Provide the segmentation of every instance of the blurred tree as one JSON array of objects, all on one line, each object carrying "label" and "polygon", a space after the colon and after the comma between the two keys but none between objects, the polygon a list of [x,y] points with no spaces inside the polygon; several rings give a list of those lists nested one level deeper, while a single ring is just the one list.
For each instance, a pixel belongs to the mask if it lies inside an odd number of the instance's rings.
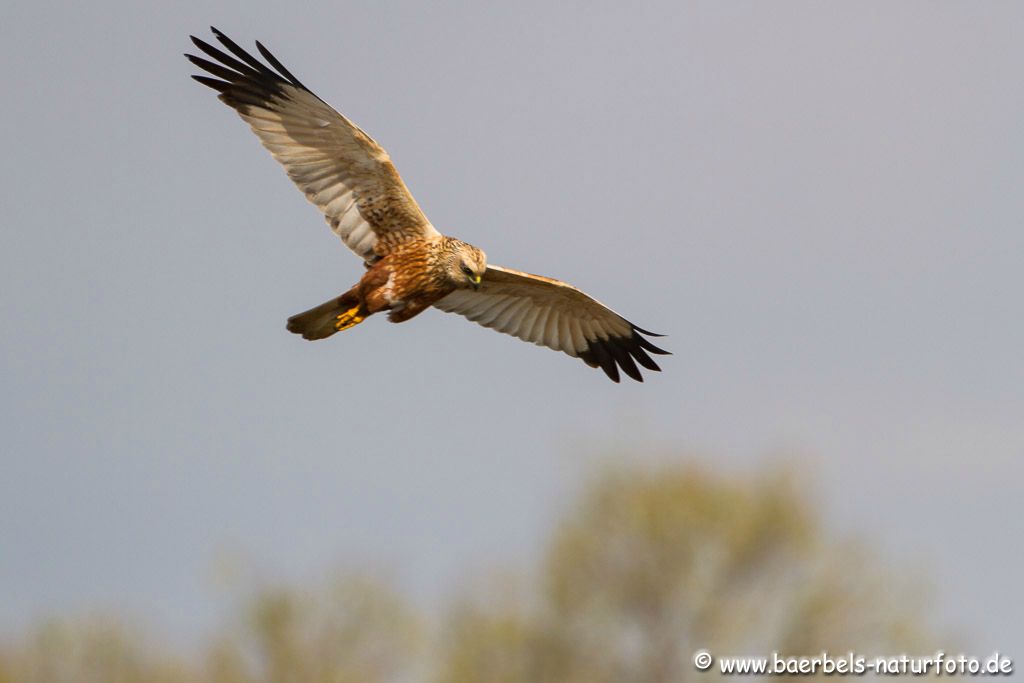
[{"label": "blurred tree", "polygon": [[466,599],[452,613],[440,679],[443,683],[604,683],[653,683],[695,680],[708,675],[695,670],[691,657],[703,647],[714,653],[741,655],[844,653],[851,649],[869,655],[893,654],[918,644],[919,609],[908,584],[888,575],[852,544],[835,542],[825,534],[816,511],[791,475],[761,475],[745,481],[733,477],[714,476],[696,467],[662,466],[649,471],[615,470],[605,473],[585,492],[579,505],[558,528],[545,558],[534,599],[510,598],[507,590],[496,591],[500,597]]},{"label": "blurred tree", "polygon": [[556,530],[535,577],[480,595],[468,595],[455,605],[432,650],[421,648],[420,621],[397,594],[374,578],[347,576],[309,590],[286,588],[257,590],[233,622],[212,640],[203,663],[187,665],[154,650],[132,630],[105,619],[48,623],[18,645],[0,650],[0,683],[394,683],[435,679],[440,683],[638,683],[686,682],[715,674],[697,672],[690,658],[701,647],[721,655],[811,655],[855,651],[869,656],[935,649],[934,640],[924,641],[916,591],[880,566],[866,549],[830,538],[799,482],[787,473],[765,473],[749,478],[714,475],[694,466],[609,470],[594,480]]},{"label": "blurred tree", "polygon": [[115,619],[98,617],[75,622],[63,620],[50,621],[37,629],[20,647],[10,649],[0,660],[0,682],[23,683],[177,683],[191,680],[183,664],[157,653],[139,637]]},{"label": "blurred tree", "polygon": [[387,683],[412,679],[418,638],[418,622],[395,593],[374,579],[347,576],[312,590],[278,589],[257,591],[242,610],[241,618],[211,642],[204,666],[188,666],[153,650],[129,629],[113,620],[54,621],[45,625],[19,645],[0,651],[0,683]]},{"label": "blurred tree", "polygon": [[413,670],[418,642],[418,622],[399,596],[377,581],[369,578],[346,576],[316,590],[304,591],[287,588],[261,591],[245,611],[242,627],[236,633],[220,639],[210,652],[207,668],[210,679],[216,683],[381,683],[408,679]]}]

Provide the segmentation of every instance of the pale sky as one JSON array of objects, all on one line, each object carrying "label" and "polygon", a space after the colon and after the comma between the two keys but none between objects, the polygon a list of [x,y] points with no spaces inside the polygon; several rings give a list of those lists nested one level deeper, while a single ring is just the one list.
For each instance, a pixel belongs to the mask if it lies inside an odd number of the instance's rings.
[{"label": "pale sky", "polygon": [[[582,476],[610,449],[676,448],[740,474],[784,454],[798,453],[812,470],[829,528],[868,540],[895,570],[932,576],[936,623],[964,634],[978,655],[1000,650],[1024,658],[1022,569],[1024,444],[1024,192],[1024,6],[1018,3],[491,3],[256,3],[13,3],[0,24],[4,211],[0,272],[3,471],[0,481],[0,632],[12,633],[44,616],[107,608],[139,615],[185,639],[213,625],[226,606],[215,577],[224,557],[297,582],[338,567],[384,567],[418,601],[443,601],[467,579],[511,563],[526,567]],[[310,344],[284,331],[284,319],[348,288],[363,271],[237,117],[188,76],[189,33],[206,36],[211,23],[247,47],[259,38],[307,85],[382,142],[433,224],[486,250],[491,262],[569,280],[648,329],[668,334],[663,373],[617,386],[581,363],[433,310],[400,327],[376,318],[325,342]]]}]

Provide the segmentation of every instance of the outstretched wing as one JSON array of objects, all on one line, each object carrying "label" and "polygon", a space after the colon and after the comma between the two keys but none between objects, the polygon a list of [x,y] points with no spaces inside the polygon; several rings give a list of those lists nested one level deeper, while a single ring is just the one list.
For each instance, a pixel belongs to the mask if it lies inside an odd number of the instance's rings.
[{"label": "outstretched wing", "polygon": [[320,208],[332,229],[351,250],[368,262],[387,254],[393,246],[410,238],[438,235],[409,192],[384,149],[358,127],[307,89],[258,41],[256,47],[271,67],[263,64],[216,29],[211,27],[216,38],[231,55],[193,36],[193,44],[216,62],[192,55],[185,55],[190,61],[216,78],[202,75],[193,78],[221,93],[219,99],[236,110],[310,201]]},{"label": "outstretched wing", "polygon": [[443,311],[457,313],[481,325],[579,358],[592,367],[599,367],[616,383],[620,378],[619,369],[638,382],[643,380],[637,364],[654,371],[661,370],[648,353],[668,354],[641,335],[660,336],[639,328],[583,292],[564,282],[500,267],[488,265],[479,290],[458,289],[433,305]]}]

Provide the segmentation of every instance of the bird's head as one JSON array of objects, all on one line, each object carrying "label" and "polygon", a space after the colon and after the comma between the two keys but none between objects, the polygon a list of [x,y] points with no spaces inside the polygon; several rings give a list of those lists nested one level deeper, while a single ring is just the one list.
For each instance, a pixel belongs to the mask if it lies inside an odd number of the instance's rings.
[{"label": "bird's head", "polygon": [[468,288],[479,289],[483,277],[487,267],[486,256],[483,251],[469,244],[454,239],[447,264],[446,273],[451,283],[458,288]]}]

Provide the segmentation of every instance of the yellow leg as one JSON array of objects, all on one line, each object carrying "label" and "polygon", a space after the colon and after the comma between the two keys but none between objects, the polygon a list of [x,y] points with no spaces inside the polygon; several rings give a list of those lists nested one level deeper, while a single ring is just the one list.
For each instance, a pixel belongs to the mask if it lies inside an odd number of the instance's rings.
[{"label": "yellow leg", "polygon": [[348,329],[362,322],[366,318],[359,314],[359,305],[350,309],[336,316],[335,329],[341,331]]}]

